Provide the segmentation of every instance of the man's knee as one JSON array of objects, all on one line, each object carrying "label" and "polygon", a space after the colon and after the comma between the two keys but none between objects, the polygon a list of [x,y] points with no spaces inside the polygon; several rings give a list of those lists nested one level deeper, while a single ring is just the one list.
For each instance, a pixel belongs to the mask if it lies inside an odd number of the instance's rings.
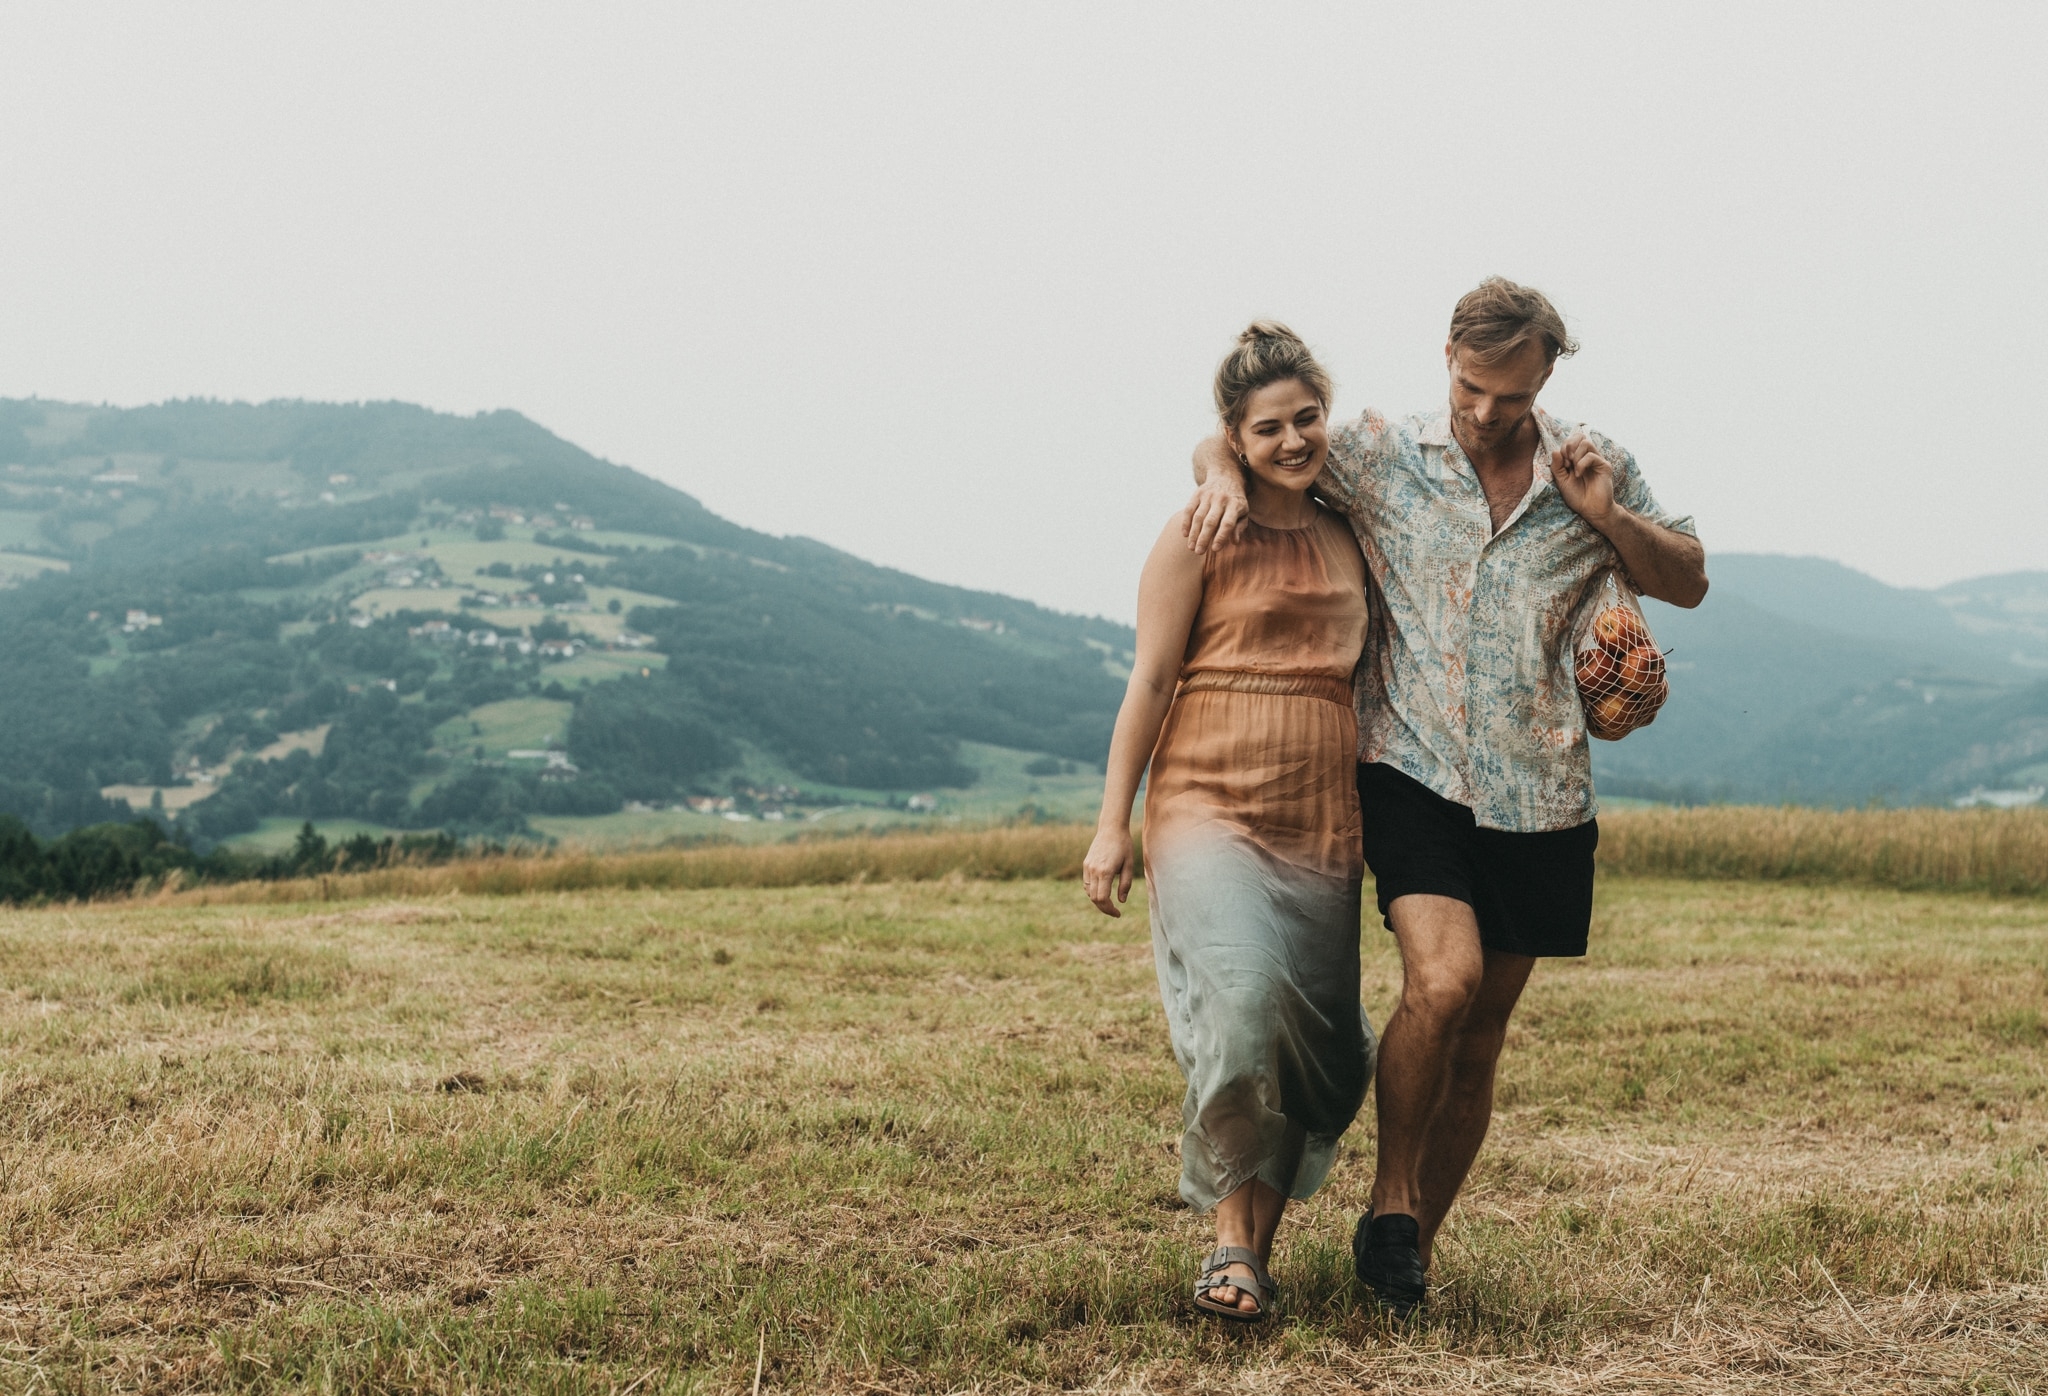
[{"label": "man's knee", "polygon": [[1470,1010],[1485,983],[1485,959],[1474,909],[1465,902],[1439,895],[1417,894],[1396,898],[1390,908],[1390,918],[1400,944],[1403,961],[1402,1008],[1446,1026],[1456,1025]]},{"label": "man's knee", "polygon": [[1479,998],[1483,978],[1478,960],[1455,955],[1431,957],[1405,967],[1401,1000],[1402,1010],[1416,1013],[1445,1028],[1455,1028],[1464,1024]]}]

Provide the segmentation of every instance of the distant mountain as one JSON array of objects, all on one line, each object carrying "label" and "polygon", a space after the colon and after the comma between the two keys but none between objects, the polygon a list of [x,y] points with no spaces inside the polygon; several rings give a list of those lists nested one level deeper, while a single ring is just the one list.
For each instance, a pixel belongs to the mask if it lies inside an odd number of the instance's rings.
[{"label": "distant mountain", "polygon": [[1928,657],[1943,656],[1953,665],[2006,664],[1998,645],[1985,643],[1962,627],[1932,592],[1895,588],[1838,563],[1820,558],[1737,553],[1715,556],[1710,563],[1714,590],[1796,624]]},{"label": "distant mountain", "polygon": [[[153,804],[190,837],[217,841],[287,818],[502,833],[656,804],[782,820],[850,803],[929,807],[928,792],[972,786],[997,749],[1021,796],[1103,758],[1134,639],[1129,628],[883,569],[811,540],[770,536],[721,519],[685,493],[589,454],[511,411],[456,417],[404,404],[178,402],[125,410],[36,401],[0,401],[0,807],[49,834]],[[1987,577],[1935,591],[1902,590],[1817,558],[1715,555],[1712,594],[1697,612],[1648,607],[1660,641],[1672,650],[1673,698],[1654,727],[1594,751],[1602,791],[1677,800],[1942,801],[1975,789],[2048,784],[2048,572]]]},{"label": "distant mountain", "polygon": [[1100,760],[1120,695],[1131,630],[880,568],[811,540],[762,535],[715,516],[686,494],[582,451],[513,412],[454,417],[403,404],[179,402],[132,410],[0,401],[0,568],[18,583],[0,595],[0,652],[10,656],[14,680],[0,689],[0,806],[49,832],[108,814],[106,797],[156,799],[201,837],[225,837],[277,815],[513,832],[531,815],[602,815],[629,800],[773,803],[772,813],[974,782],[957,744],[971,740],[1072,762]]},{"label": "distant mountain", "polygon": [[1655,724],[1617,744],[1595,743],[1595,768],[1603,791],[1663,798],[1855,803],[1940,801],[1972,790],[2048,783],[2048,572],[2009,574],[1930,591],[1893,588],[1837,563],[1812,558],[1723,553],[1709,557],[1712,588],[1704,605],[1692,612],[1646,603],[1658,641],[1670,650],[1672,697]]},{"label": "distant mountain", "polygon": [[1988,677],[2007,680],[2015,667],[2048,677],[2048,572],[2025,572],[1977,579],[1934,591],[1894,588],[1838,563],[1818,558],[1738,553],[1715,556],[1711,562],[1714,589],[1792,621],[1896,649],[1902,647],[1923,658],[1945,657],[1951,664],[1980,670]]},{"label": "distant mountain", "polygon": [[2048,572],[2018,572],[1974,579],[1935,591],[1933,595],[1960,627],[1983,644],[1997,647],[2010,661],[2026,669],[2048,673]]}]

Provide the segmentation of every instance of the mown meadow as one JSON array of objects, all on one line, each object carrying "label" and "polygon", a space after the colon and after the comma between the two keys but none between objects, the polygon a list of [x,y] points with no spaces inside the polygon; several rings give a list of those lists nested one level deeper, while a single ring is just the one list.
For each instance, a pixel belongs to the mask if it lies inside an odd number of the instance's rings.
[{"label": "mown meadow", "polygon": [[[1494,1135],[1442,1244],[1426,1316],[1394,1327],[1351,1285],[1346,1241],[1370,1180],[1371,1124],[1355,1129],[1327,1189],[1294,1213],[1277,1254],[1283,1320],[1251,1334],[1198,1322],[1186,1295],[1206,1229],[1175,1197],[1179,1088],[1156,1001],[1141,888],[1122,921],[1099,917],[1065,877],[1076,835],[1058,828],[757,849],[472,863],[0,912],[0,1236],[0,1390],[685,1392],[810,1391],[2048,1391],[2048,897],[2002,885],[1956,848],[2028,849],[2042,825],[1939,825],[1950,852],[1904,867],[1897,848],[1853,878],[1781,863],[1776,881],[1719,859],[1682,877],[1628,869],[1670,831],[1616,820],[1589,959],[1539,970],[1508,1044]],[[1364,999],[1377,1020],[1392,1006],[1399,965],[1377,926],[1367,928]],[[1939,864],[1964,891],[1904,890]]]}]

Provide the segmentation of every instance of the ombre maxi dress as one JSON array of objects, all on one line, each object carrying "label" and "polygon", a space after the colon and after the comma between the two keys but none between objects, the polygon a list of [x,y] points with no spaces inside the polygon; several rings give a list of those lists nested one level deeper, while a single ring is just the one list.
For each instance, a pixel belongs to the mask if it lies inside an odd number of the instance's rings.
[{"label": "ombre maxi dress", "polygon": [[1352,676],[1365,640],[1368,619],[1363,560],[1348,525],[1321,509],[1312,524],[1292,531],[1249,525],[1246,538],[1205,556],[1202,601],[1193,624],[1178,687],[1149,766],[1143,845],[1156,966],[1176,1059],[1186,1078],[1180,1193],[1193,1208],[1206,1211],[1249,1179],[1260,1178],[1284,1196],[1306,1198],[1321,1185],[1371,1080],[1376,1043],[1359,998],[1361,857]]}]

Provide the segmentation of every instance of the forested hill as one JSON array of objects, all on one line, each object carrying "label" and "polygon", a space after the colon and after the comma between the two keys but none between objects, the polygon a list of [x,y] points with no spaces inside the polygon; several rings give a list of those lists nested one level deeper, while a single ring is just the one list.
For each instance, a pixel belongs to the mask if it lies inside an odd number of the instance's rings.
[{"label": "forested hill", "polygon": [[[1128,628],[885,570],[813,541],[760,534],[719,518],[686,494],[585,452],[511,411],[459,418],[403,404],[181,402],[131,410],[0,400],[0,808],[46,835],[148,808],[200,846],[257,830],[269,838],[306,819],[392,830],[564,834],[627,822],[634,837],[730,830],[724,821],[1010,814],[1053,793],[1081,813],[1103,756],[1134,639]],[[1713,555],[1713,591],[1698,612],[1649,607],[1659,641],[1671,647],[1672,701],[1654,727],[1594,752],[1601,792],[1680,800],[1949,801],[1975,791],[2010,803],[2048,786],[2048,573],[1984,578],[1934,592],[1902,591],[1820,559]]]},{"label": "forested hill", "polygon": [[958,747],[969,740],[1074,763],[1101,760],[1133,639],[1128,628],[884,570],[814,541],[765,535],[722,520],[685,493],[594,457],[511,411],[456,418],[403,404],[177,402],[134,410],[0,401],[0,629],[11,680],[0,688],[0,807],[47,833],[125,812],[144,790],[200,839],[227,837],[272,816],[358,819],[386,826],[518,831],[535,814],[599,814],[633,802],[740,801],[746,806],[882,799],[975,780]]}]

